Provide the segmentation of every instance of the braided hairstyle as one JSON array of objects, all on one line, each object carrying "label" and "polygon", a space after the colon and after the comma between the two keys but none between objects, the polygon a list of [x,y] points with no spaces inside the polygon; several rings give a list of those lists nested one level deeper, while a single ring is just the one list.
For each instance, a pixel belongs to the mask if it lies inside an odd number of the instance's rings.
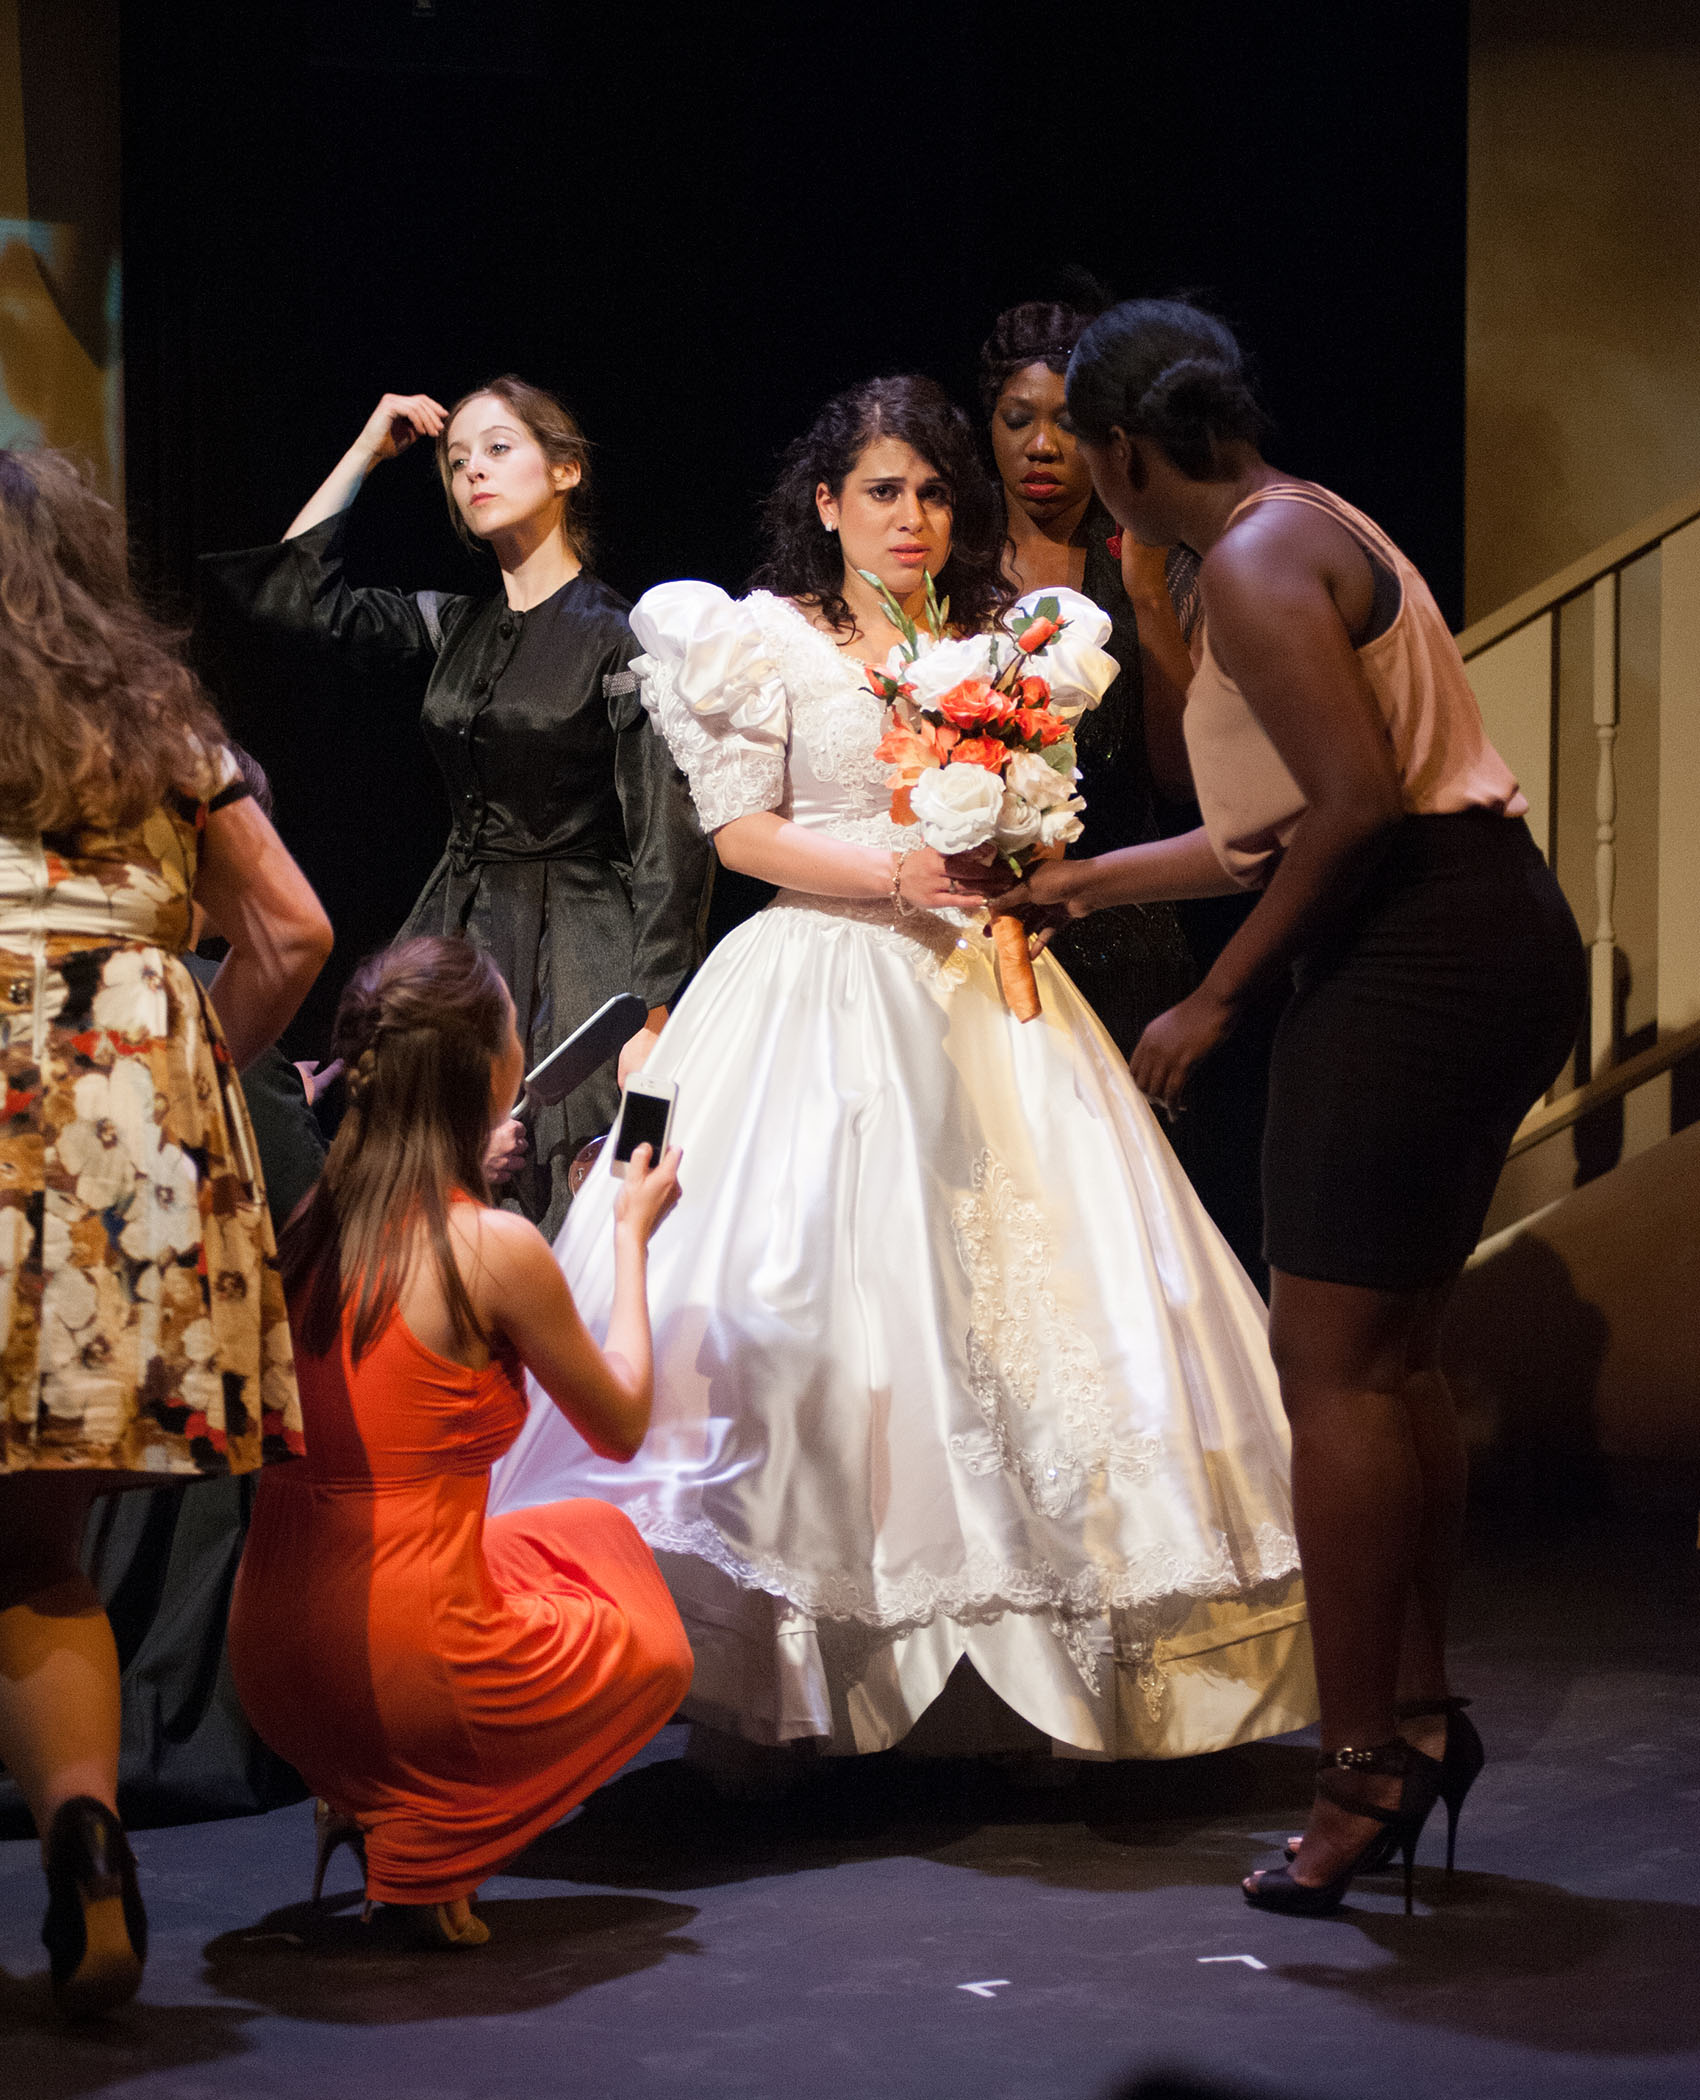
[{"label": "braided hairstyle", "polygon": [[1009,379],[1034,364],[1043,364],[1058,376],[1066,373],[1071,355],[1099,309],[1088,310],[1075,304],[1034,300],[1019,304],[1000,313],[979,353],[979,391],[983,411],[989,419]]},{"label": "braided hairstyle", "polygon": [[1223,477],[1219,447],[1235,439],[1261,447],[1270,427],[1253,389],[1249,364],[1230,329],[1221,320],[1184,300],[1134,300],[1114,307],[1089,324],[1068,365],[1067,403],[1077,430],[1090,442],[1106,444],[1114,427],[1157,443],[1188,478],[1204,481]]},{"label": "braided hairstyle", "polygon": [[503,980],[490,958],[463,939],[425,936],[398,943],[362,961],[343,992],[333,1028],[332,1049],[346,1061],[347,1108],[315,1189],[279,1238],[280,1263],[304,1350],[322,1356],[335,1350],[344,1313],[354,1305],[351,1350],[357,1362],[390,1322],[422,1239],[441,1283],[457,1341],[487,1340],[454,1258],[447,1224],[455,1192],[489,1203],[483,1161],[490,1134],[492,1067],[508,1040],[511,1007]]},{"label": "braided hairstyle", "polygon": [[818,607],[828,625],[842,633],[855,626],[843,593],[844,559],[840,543],[822,524],[814,497],[823,482],[836,496],[866,447],[885,437],[907,442],[951,489],[952,518],[950,554],[938,581],[951,600],[953,623],[967,633],[984,628],[1009,604],[1011,595],[1001,574],[1003,534],[1000,507],[978,455],[976,436],[969,419],[937,383],[919,375],[873,379],[846,390],[825,404],[806,433],[787,447],[778,481],[763,506],[764,553],[751,585]]}]

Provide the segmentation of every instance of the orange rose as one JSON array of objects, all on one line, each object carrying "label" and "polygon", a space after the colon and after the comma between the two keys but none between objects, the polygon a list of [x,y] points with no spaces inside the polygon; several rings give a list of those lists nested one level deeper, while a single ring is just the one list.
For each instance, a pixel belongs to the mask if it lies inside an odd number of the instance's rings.
[{"label": "orange rose", "polygon": [[996,695],[987,679],[979,677],[964,680],[939,697],[932,705],[947,721],[964,730],[972,730],[995,718],[996,704],[1001,696]]},{"label": "orange rose", "polygon": [[1050,690],[1047,680],[1035,675],[1022,677],[1019,686],[1020,699],[1026,708],[1044,707],[1050,700]]},{"label": "orange rose", "polygon": [[883,763],[900,766],[916,765],[923,768],[939,762],[919,736],[901,724],[893,723],[887,729],[875,748],[875,757]]},{"label": "orange rose", "polygon": [[1041,747],[1056,742],[1070,733],[1070,724],[1046,709],[1021,709],[1015,717],[1015,725],[1021,737],[1028,742],[1037,741]]},{"label": "orange rose", "polygon": [[1021,653],[1029,655],[1044,647],[1059,630],[1061,622],[1047,619],[1034,619],[1016,639],[1016,647]]},{"label": "orange rose", "polygon": [[951,762],[977,765],[996,773],[1002,772],[1009,759],[1009,749],[998,740],[987,737],[962,738],[956,745],[951,757]]}]

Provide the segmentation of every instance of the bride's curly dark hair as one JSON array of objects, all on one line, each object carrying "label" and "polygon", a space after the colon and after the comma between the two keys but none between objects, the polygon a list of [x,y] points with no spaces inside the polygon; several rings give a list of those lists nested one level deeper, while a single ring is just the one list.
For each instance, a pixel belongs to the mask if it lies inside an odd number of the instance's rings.
[{"label": "bride's curly dark hair", "polygon": [[993,485],[980,464],[975,427],[936,382],[915,374],[866,380],[831,399],[819,412],[809,430],[786,449],[779,478],[763,507],[764,554],[750,584],[817,607],[835,632],[853,630],[855,623],[843,593],[844,560],[840,543],[820,522],[814,492],[824,482],[836,497],[863,450],[880,439],[894,438],[909,444],[950,488],[952,510],[951,551],[937,584],[950,597],[952,625],[971,632],[987,625],[1013,601],[1002,572],[1003,524]]}]

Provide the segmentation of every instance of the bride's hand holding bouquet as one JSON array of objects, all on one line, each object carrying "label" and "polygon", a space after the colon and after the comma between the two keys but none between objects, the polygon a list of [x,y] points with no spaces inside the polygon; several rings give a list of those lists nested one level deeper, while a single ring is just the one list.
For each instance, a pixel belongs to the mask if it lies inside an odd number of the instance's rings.
[{"label": "bride's hand holding bouquet", "polygon": [[[1073,728],[1080,714],[1096,704],[1117,670],[1113,659],[1089,642],[1072,646],[1066,662],[1055,646],[1073,622],[1063,600],[1094,610],[1072,593],[1052,592],[986,633],[952,637],[948,629],[948,600],[939,602],[927,577],[923,627],[910,619],[875,577],[864,570],[903,639],[882,665],[868,665],[868,686],[891,710],[877,756],[891,766],[892,818],[918,827],[924,844],[944,857],[954,874],[983,860],[1001,862],[1018,881],[1035,861],[1059,855],[1082,831]],[[992,930],[1005,997],[1018,1019],[1031,1020],[1041,1011],[1025,921],[993,907]]]}]

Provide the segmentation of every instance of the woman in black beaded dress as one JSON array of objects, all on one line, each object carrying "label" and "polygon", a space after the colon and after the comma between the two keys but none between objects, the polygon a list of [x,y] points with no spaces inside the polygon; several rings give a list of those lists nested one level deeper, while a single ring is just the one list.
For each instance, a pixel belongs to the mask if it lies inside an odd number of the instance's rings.
[{"label": "woman in black beaded dress", "polygon": [[[575,420],[553,396],[507,375],[446,409],[426,395],[385,395],[353,445],[274,547],[206,557],[212,574],[257,620],[427,672],[422,728],[451,795],[450,839],[402,933],[462,933],[493,955],[512,992],[529,1063],[543,1056],[615,992],[643,998],[652,1031],[701,956],[711,855],[679,773],[638,703],[627,602],[589,571],[581,516],[588,448]],[[343,572],[344,519],[370,470],[422,436],[433,439],[452,517],[464,538],[492,549],[502,570],[502,589],[486,598],[350,587]],[[546,1235],[558,1230],[569,1200],[567,1176],[576,1149],[610,1123],[618,1100],[614,1074],[604,1070],[534,1121],[532,1161],[518,1173],[515,1193]]]},{"label": "woman in black beaded dress", "polygon": [[[1059,584],[1083,591],[1112,617],[1109,648],[1121,670],[1098,709],[1082,717],[1076,732],[1086,835],[1072,851],[1097,853],[1192,829],[1199,821],[1180,722],[1191,671],[1188,643],[1197,619],[1197,557],[1184,547],[1160,550],[1127,545],[1096,494],[1067,416],[1064,379],[1071,352],[1094,316],[1070,305],[1033,301],[1000,314],[980,353],[981,393],[1009,525],[1005,567],[1022,591]],[[1058,927],[1052,950],[1093,1006],[1124,1055],[1130,1055],[1149,1020],[1196,985],[1254,900],[1235,897],[1105,911]],[[1245,1028],[1194,1076],[1185,1117],[1171,1128],[1170,1139],[1200,1198],[1250,1276],[1266,1290],[1259,1167],[1269,1048],[1284,997],[1279,992],[1248,1014]]]}]

